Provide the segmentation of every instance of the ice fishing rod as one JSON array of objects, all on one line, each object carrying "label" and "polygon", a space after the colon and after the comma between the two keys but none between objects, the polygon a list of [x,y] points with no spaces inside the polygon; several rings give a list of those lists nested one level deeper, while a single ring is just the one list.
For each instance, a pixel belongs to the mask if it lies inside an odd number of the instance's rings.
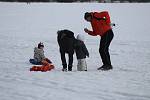
[{"label": "ice fishing rod", "polygon": [[111,26],[115,27],[117,25],[114,23],[110,23],[110,27]]}]

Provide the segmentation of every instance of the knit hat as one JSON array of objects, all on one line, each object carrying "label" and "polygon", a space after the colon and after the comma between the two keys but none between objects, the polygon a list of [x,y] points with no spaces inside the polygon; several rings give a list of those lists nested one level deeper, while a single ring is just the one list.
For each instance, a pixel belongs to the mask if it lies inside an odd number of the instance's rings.
[{"label": "knit hat", "polygon": [[78,34],[77,36],[77,40],[79,40],[84,42],[84,35],[82,34]]},{"label": "knit hat", "polygon": [[43,47],[44,47],[44,44],[40,42],[38,45],[38,48]]}]

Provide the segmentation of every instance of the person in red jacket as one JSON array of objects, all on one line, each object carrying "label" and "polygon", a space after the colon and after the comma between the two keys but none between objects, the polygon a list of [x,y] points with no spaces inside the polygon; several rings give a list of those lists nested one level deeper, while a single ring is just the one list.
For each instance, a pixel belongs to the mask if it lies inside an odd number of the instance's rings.
[{"label": "person in red jacket", "polygon": [[99,52],[102,59],[103,65],[97,69],[100,70],[109,70],[113,68],[111,64],[110,56],[109,51],[109,47],[112,40],[114,36],[111,26],[110,16],[109,15],[107,11],[102,11],[104,12],[86,12],[84,16],[85,20],[88,22],[90,22],[92,27],[93,31],[89,30],[86,28],[83,30],[90,35],[95,36],[99,35],[100,37],[101,35],[100,45]]}]

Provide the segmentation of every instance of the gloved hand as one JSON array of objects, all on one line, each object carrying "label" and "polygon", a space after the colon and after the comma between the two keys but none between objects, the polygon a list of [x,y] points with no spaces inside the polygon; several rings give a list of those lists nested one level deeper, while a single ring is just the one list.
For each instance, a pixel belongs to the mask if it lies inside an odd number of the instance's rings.
[{"label": "gloved hand", "polygon": [[87,33],[89,33],[89,30],[86,28],[84,28],[84,31]]},{"label": "gloved hand", "polygon": [[50,60],[47,58],[43,59],[45,60],[49,63],[52,63],[51,60]]}]

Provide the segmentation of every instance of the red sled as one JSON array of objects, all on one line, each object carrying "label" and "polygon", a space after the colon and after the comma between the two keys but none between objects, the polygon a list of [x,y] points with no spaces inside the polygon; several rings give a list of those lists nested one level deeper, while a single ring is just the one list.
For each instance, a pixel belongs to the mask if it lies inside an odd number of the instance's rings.
[{"label": "red sled", "polygon": [[30,71],[39,71],[43,72],[50,71],[53,69],[54,69],[54,65],[47,62],[48,61],[43,61],[42,63],[44,64],[40,66],[32,66],[32,68],[30,68]]}]

